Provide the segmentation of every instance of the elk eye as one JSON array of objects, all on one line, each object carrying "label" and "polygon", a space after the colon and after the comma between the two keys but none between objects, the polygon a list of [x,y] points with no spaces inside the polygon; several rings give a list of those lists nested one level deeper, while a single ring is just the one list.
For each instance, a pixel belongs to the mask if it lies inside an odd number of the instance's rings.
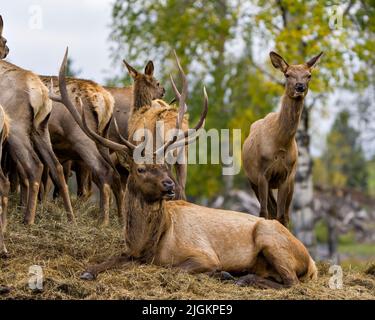
[{"label": "elk eye", "polygon": [[288,78],[291,76],[289,74],[285,74],[285,77]]},{"label": "elk eye", "polygon": [[160,85],[159,81],[157,84],[158,88]]},{"label": "elk eye", "polygon": [[137,171],[139,173],[145,173],[146,172],[145,168],[138,168]]},{"label": "elk eye", "polygon": [[309,74],[308,76],[309,80],[311,78],[311,74]]}]

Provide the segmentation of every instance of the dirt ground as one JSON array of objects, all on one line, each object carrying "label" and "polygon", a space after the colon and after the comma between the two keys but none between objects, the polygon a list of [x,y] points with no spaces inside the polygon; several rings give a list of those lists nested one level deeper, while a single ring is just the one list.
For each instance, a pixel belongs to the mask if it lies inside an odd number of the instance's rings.
[{"label": "dirt ground", "polygon": [[[190,275],[174,269],[145,265],[135,265],[119,270],[112,270],[99,275],[97,280],[89,282],[80,280],[79,275],[89,263],[102,261],[109,257],[121,253],[121,229],[117,221],[116,213],[112,212],[111,226],[106,228],[97,228],[97,210],[94,204],[72,201],[78,218],[77,226],[67,223],[61,204],[47,203],[38,209],[36,224],[32,226],[25,226],[21,223],[22,219],[21,209],[16,206],[10,207],[8,229],[6,235],[6,242],[10,255],[6,258],[0,258],[0,286],[7,286],[12,289],[8,294],[0,294],[0,299],[371,299],[375,299],[375,264],[367,263],[360,266],[345,266],[343,273],[343,289],[329,289],[329,264],[319,263],[320,276],[318,281],[299,285],[289,289],[277,290],[264,290],[248,287],[239,287],[229,282],[222,282],[204,275]],[[43,290],[34,291],[29,288],[29,268],[32,264],[42,267],[44,277]]]}]

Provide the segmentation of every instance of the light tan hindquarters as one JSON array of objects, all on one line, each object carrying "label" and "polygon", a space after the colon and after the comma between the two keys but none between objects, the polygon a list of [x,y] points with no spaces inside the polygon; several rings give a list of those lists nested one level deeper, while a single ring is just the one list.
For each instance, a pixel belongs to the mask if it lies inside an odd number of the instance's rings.
[{"label": "light tan hindquarters", "polygon": [[[88,106],[95,115],[98,123],[98,133],[102,135],[105,128],[106,128],[111,119],[113,113],[115,101],[111,93],[96,83],[90,80],[77,79],[73,78],[67,78],[67,88],[72,101],[78,106],[80,105],[80,101],[81,99],[83,104]],[[58,84],[58,80],[56,77],[44,76],[40,76],[43,82],[49,87],[52,78],[55,93],[59,94]]]},{"label": "light tan hindquarters", "polygon": [[27,83],[30,102],[30,104],[33,110],[34,118],[33,123],[35,128],[38,128],[42,122],[50,113],[52,109],[52,102],[49,98],[49,93],[47,88],[43,84],[38,77],[34,75],[30,75],[27,79]]}]

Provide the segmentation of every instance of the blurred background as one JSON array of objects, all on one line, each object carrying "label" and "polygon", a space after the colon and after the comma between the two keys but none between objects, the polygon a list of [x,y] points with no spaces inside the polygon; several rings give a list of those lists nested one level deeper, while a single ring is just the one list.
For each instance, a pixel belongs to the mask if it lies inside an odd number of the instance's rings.
[{"label": "blurred background", "polygon": [[[153,59],[156,69],[156,76],[167,88],[167,102],[173,97],[168,78],[170,73],[176,73],[172,50],[176,50],[188,76],[190,88],[188,104],[191,124],[199,115],[202,97],[201,85],[206,84],[210,102],[206,128],[241,128],[243,140],[248,134],[251,123],[277,109],[283,90],[283,76],[272,67],[267,53],[274,49],[290,63],[301,63],[324,50],[324,55],[314,73],[297,137],[300,155],[292,215],[292,226],[295,234],[306,244],[317,259],[327,259],[337,262],[354,264],[375,259],[375,2],[371,0],[322,1],[270,0],[219,0],[215,1],[171,0],[152,1],[148,0],[40,1],[2,1],[1,12],[5,22],[4,35],[8,40],[10,51],[9,60],[21,66],[42,74],[56,74],[66,44],[70,47],[70,74],[117,86],[128,85],[132,83],[120,61],[124,59],[141,70],[149,59]],[[192,201],[208,205],[239,210],[256,214],[258,206],[243,172],[235,176],[221,176],[221,165],[189,165],[187,193]]]}]

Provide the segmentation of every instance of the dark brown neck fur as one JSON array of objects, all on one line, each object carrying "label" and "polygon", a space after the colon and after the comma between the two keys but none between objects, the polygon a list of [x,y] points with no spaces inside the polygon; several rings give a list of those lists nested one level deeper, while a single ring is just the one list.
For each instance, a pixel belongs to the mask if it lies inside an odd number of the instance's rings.
[{"label": "dark brown neck fur", "polygon": [[296,98],[291,98],[285,94],[282,98],[281,109],[279,113],[278,122],[278,134],[279,142],[284,145],[290,144],[293,140],[296,134],[300,120],[304,103],[304,97]]},{"label": "dark brown neck fur", "polygon": [[134,110],[137,110],[144,106],[151,106],[152,102],[152,96],[148,89],[147,89],[145,84],[140,81],[138,82],[136,81],[134,85],[133,100],[134,98],[134,107],[133,105]]},{"label": "dark brown neck fur", "polygon": [[157,253],[157,251],[160,241],[171,223],[170,218],[164,206],[164,200],[160,200],[156,202],[147,202],[135,187],[131,175],[128,180],[125,196],[125,203],[127,203],[124,215],[125,235],[125,240],[127,248],[127,254],[132,257],[143,262],[151,263]]}]

